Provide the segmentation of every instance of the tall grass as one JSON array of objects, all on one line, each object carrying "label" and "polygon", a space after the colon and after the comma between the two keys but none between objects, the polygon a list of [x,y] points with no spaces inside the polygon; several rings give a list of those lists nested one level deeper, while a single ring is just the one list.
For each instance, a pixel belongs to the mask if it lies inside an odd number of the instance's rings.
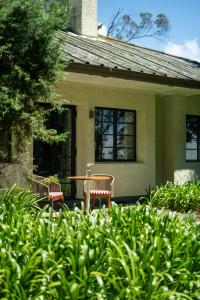
[{"label": "tall grass", "polygon": [[181,220],[175,215],[171,216],[157,211],[147,206],[130,207],[123,209],[114,205],[111,210],[94,211],[88,215],[84,215],[80,210],[70,211],[66,210],[54,220],[50,214],[48,218],[44,218],[43,211],[38,211],[34,208],[36,199],[26,192],[17,194],[11,191],[0,195],[0,299],[110,299],[200,299],[200,226],[195,223],[191,216],[185,220]]},{"label": "tall grass", "polygon": [[154,206],[159,207],[163,207],[183,212],[187,212],[191,210],[200,213],[200,182],[198,181],[196,182],[191,182],[181,185],[174,185],[173,183],[169,182],[163,186],[154,188],[149,194],[147,198],[149,203]]}]

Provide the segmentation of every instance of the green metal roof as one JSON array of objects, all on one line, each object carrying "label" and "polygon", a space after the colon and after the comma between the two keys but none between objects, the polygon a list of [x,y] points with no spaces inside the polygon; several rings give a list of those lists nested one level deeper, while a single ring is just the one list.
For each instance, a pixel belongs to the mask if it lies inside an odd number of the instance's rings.
[{"label": "green metal roof", "polygon": [[106,69],[113,72],[118,70],[118,75],[121,74],[125,74],[131,78],[131,73],[134,73],[135,77],[139,76],[140,80],[144,77],[149,78],[153,77],[162,80],[163,77],[165,81],[168,79],[175,80],[175,82],[190,82],[192,86],[200,87],[200,63],[198,62],[157,51],[130,44],[110,38],[101,36],[94,38],[79,35],[69,32],[58,32],[64,39],[64,43],[62,49],[64,58],[72,64],[96,67],[96,70],[100,70]]}]

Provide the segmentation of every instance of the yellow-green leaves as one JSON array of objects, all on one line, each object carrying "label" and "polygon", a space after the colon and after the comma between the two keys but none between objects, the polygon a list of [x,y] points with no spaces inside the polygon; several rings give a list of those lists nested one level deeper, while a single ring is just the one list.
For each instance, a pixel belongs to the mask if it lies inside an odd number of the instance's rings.
[{"label": "yellow-green leaves", "polygon": [[200,212],[200,181],[195,181],[197,182],[191,182],[181,185],[174,185],[173,183],[169,182],[161,187],[157,187],[150,192],[149,195],[148,200],[151,205],[158,207],[163,207],[183,212],[187,212],[191,210],[193,211]]},{"label": "yellow-green leaves", "polygon": [[0,195],[0,299],[98,299],[135,299],[139,300],[200,299],[200,226],[195,223],[191,217],[183,220],[174,215],[170,215],[147,206],[137,206],[122,209],[114,204],[110,210],[104,209],[97,211],[93,211],[87,216],[80,210],[70,211],[66,209],[54,219],[35,208],[37,200],[26,191],[22,192],[12,190]]}]

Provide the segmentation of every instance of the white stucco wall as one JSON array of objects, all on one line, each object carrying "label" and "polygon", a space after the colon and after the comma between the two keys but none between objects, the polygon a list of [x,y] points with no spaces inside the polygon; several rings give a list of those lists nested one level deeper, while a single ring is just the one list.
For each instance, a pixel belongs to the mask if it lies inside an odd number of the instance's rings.
[{"label": "white stucco wall", "polygon": [[[136,110],[137,125],[136,129],[137,133],[136,142],[137,162],[115,162],[95,163],[93,169],[94,173],[105,173],[114,175],[115,179],[115,196],[131,196],[145,193],[145,189],[155,185],[155,95],[153,94],[138,92],[133,89],[128,89],[98,86],[92,85],[86,85],[64,81],[59,83],[58,89],[60,94],[69,100],[72,104],[77,106],[77,164],[76,175],[84,175],[87,162],[95,162],[95,120],[89,118],[89,111],[97,106],[116,108],[131,109]],[[82,197],[82,183],[78,182],[78,197]]]},{"label": "white stucco wall", "polygon": [[[89,162],[94,162],[93,172],[111,174],[115,177],[114,196],[129,196],[145,194],[146,190],[150,186],[163,183],[167,180],[173,180],[174,170],[182,168],[195,168],[200,174],[200,163],[196,162],[185,162],[185,156],[186,128],[185,123],[186,114],[193,114],[200,115],[200,95],[196,96],[176,95],[166,95],[157,93],[157,89],[153,90],[148,90],[149,84],[144,85],[144,89],[138,87],[138,82],[129,82],[128,88],[125,84],[128,82],[120,80],[118,85],[110,79],[105,78],[100,80],[91,76],[91,82],[87,79],[84,83],[84,75],[80,82],[74,80],[69,80],[70,76],[66,73],[66,78],[59,82],[57,86],[57,90],[61,97],[67,99],[71,105],[75,105],[77,110],[76,129],[76,144],[77,148],[76,165],[76,175],[84,175],[86,170],[86,164]],[[115,162],[95,163],[95,120],[89,117],[90,110],[94,110],[95,106],[115,108],[131,109],[136,111],[136,146],[137,158],[136,162]],[[6,176],[3,179],[6,186],[15,182],[23,184],[24,180],[23,173],[32,168],[32,146],[29,144],[29,155],[30,161],[22,164],[18,163],[9,165],[6,170],[6,174],[9,174],[9,180]],[[78,182],[77,197],[82,198],[82,188],[83,182]],[[108,80],[109,85],[105,85]]]},{"label": "white stucco wall", "polygon": [[186,162],[186,114],[196,115],[200,115],[200,95],[193,96],[175,95],[177,96],[172,95],[170,96],[161,96],[157,97],[156,104],[157,113],[156,132],[157,139],[156,146],[156,168],[157,172],[156,179],[156,183],[159,184],[166,182],[167,180],[174,181],[174,172],[179,169],[194,169],[200,174],[200,162]]},{"label": "white stucco wall", "polygon": [[196,96],[184,97],[176,97],[175,102],[175,133],[176,145],[174,159],[174,169],[187,168],[195,169],[200,176],[200,162],[187,162],[186,159],[186,150],[185,152],[186,146],[186,115],[195,115],[200,116],[200,95]]}]

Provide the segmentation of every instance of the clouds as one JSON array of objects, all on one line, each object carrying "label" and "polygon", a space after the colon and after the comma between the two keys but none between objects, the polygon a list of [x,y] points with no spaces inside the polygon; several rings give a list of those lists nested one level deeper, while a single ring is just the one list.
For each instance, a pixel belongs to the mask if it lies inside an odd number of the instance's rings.
[{"label": "clouds", "polygon": [[100,28],[98,30],[98,34],[100,35],[107,36],[107,26],[104,24],[101,23],[99,24]]},{"label": "clouds", "polygon": [[164,51],[165,52],[170,54],[187,58],[194,60],[200,61],[200,46],[197,39],[193,39],[191,40],[187,40],[182,44],[178,44],[170,42],[165,46]]}]

